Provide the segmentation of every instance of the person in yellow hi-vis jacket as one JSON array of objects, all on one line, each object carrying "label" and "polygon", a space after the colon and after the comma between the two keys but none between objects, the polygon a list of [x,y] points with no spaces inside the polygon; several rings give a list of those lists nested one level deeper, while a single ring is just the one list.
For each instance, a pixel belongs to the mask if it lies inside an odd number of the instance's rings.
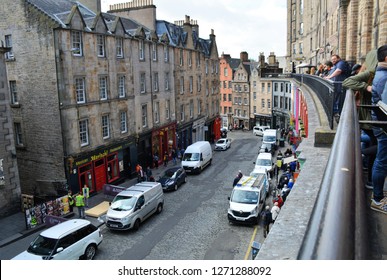
[{"label": "person in yellow hi-vis jacket", "polygon": [[85,218],[85,204],[84,197],[82,193],[78,193],[75,198],[75,206],[78,208],[79,218]]},{"label": "person in yellow hi-vis jacket", "polygon": [[83,188],[82,189],[83,197],[84,195],[85,205],[87,207],[89,207],[88,203],[89,193],[89,187],[85,184]]}]

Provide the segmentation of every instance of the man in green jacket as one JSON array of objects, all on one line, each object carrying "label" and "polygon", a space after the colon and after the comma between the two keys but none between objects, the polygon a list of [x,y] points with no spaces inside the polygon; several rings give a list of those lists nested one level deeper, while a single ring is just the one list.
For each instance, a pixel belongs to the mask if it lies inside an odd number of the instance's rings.
[{"label": "man in green jacket", "polygon": [[82,193],[78,193],[76,197],[75,198],[75,204],[78,209],[79,217],[80,218],[85,218],[85,202],[84,197]]}]

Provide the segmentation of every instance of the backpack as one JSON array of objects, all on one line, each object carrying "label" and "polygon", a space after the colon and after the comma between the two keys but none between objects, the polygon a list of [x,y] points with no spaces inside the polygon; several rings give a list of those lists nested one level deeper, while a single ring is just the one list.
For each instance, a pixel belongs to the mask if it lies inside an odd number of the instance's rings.
[{"label": "backpack", "polygon": [[345,60],[341,60],[343,61],[345,66],[344,69],[344,74],[347,78],[348,77],[350,76],[352,71],[352,67],[350,67],[349,63]]}]

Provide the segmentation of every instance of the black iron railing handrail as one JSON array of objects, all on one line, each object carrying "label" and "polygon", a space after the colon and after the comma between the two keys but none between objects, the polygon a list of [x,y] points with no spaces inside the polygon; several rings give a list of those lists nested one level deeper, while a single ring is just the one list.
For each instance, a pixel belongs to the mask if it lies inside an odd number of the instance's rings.
[{"label": "black iron railing handrail", "polygon": [[344,105],[341,113],[341,117],[317,198],[300,251],[299,250],[298,259],[325,259],[329,260],[340,259],[367,259],[367,241],[366,204],[365,200],[362,170],[362,163],[360,147],[360,133],[359,124],[355,102],[354,95],[351,90],[347,90]]},{"label": "black iron railing handrail", "polygon": [[318,97],[322,105],[327,116],[330,128],[333,129],[334,125],[333,121],[334,117],[333,109],[335,94],[335,89],[337,84],[329,80],[326,80],[320,77],[315,75],[303,74],[292,74],[292,78],[299,82],[301,85],[304,84],[310,88]]}]

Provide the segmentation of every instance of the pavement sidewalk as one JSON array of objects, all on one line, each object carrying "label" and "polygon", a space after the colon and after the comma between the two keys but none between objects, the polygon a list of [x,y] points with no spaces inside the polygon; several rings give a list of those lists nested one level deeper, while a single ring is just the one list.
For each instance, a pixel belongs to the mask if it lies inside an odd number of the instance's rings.
[{"label": "pavement sidewalk", "polygon": [[[21,239],[38,231],[40,231],[46,228],[44,224],[36,226],[37,227],[31,229],[27,229],[25,220],[25,216],[23,212],[19,212],[14,214],[0,219],[0,248]],[[114,197],[110,196],[106,196],[102,191],[93,195],[89,199],[89,208],[92,208],[97,205],[104,201],[111,201]],[[155,179],[158,180],[159,176],[167,169],[176,166],[180,164],[179,160],[176,165],[173,164],[173,161],[170,161],[167,167],[162,165],[157,168],[153,168],[152,172]],[[104,220],[100,219],[86,215],[86,219],[98,227],[104,224]],[[122,183],[118,185],[120,186],[128,187],[137,183],[137,178],[133,178],[127,179]],[[76,207],[74,207],[74,212],[68,214],[63,218],[75,219],[73,218],[78,218],[78,214]]]}]

